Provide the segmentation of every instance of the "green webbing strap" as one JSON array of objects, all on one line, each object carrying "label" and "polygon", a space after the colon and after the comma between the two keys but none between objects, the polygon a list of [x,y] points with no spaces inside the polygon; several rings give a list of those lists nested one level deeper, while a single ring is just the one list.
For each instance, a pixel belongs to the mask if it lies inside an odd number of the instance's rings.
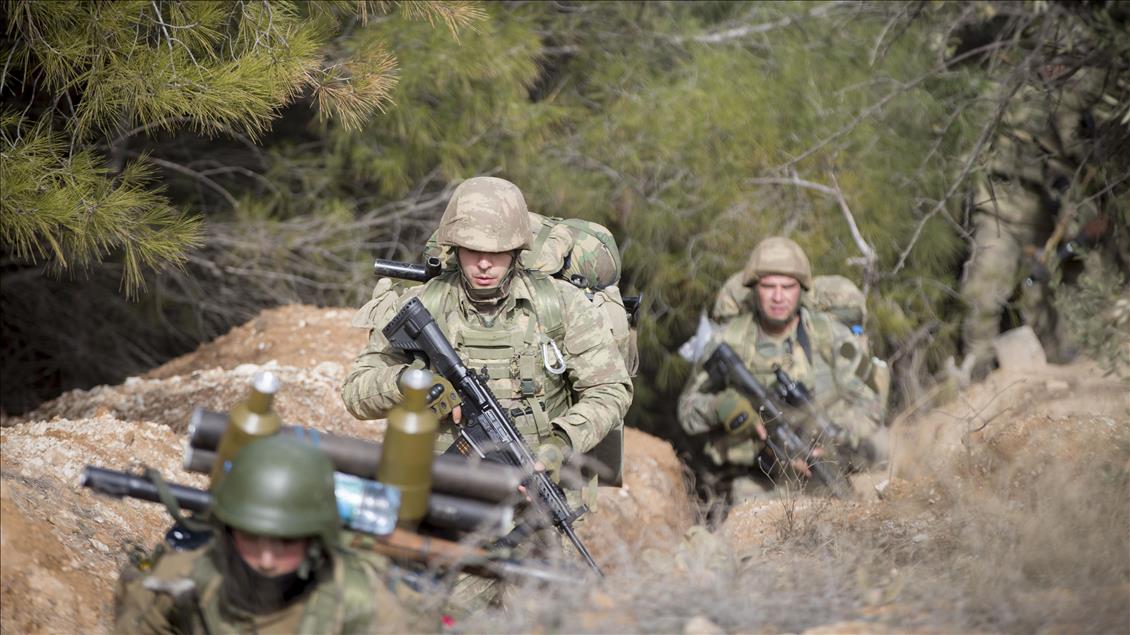
[{"label": "green webbing strap", "polygon": [[541,359],[539,355],[540,348],[536,336],[537,319],[535,314],[534,319],[529,320],[524,339],[524,349],[520,354],[518,367],[520,384],[519,388],[522,397],[527,399],[533,397],[536,393],[536,385],[534,379],[536,375],[536,368]]},{"label": "green webbing strap", "polygon": [[212,528],[206,523],[198,521],[184,515],[174,496],[158,470],[151,468],[146,468],[144,472],[144,478],[152,482],[156,489],[159,498],[176,523],[192,531],[200,532],[208,531]]},{"label": "green webbing strap", "polygon": [[457,272],[445,272],[425,284],[424,289],[420,296],[420,300],[436,319],[443,319],[443,314],[447,311],[448,300],[453,294],[454,287],[453,280],[453,275],[461,275]]},{"label": "green webbing strap", "polygon": [[563,311],[561,298],[557,291],[551,278],[540,274],[531,273],[527,277],[533,292],[532,301],[538,321],[545,335],[556,342],[561,341],[564,335]]},{"label": "green webbing strap", "polygon": [[299,626],[299,633],[306,635],[316,635],[320,633],[341,633],[345,618],[347,583],[341,554],[332,554],[332,583],[319,583],[308,601]]},{"label": "green webbing strap", "polygon": [[549,217],[542,221],[542,225],[529,250],[531,258],[530,262],[536,262],[541,249],[551,233],[553,228],[562,219]]}]

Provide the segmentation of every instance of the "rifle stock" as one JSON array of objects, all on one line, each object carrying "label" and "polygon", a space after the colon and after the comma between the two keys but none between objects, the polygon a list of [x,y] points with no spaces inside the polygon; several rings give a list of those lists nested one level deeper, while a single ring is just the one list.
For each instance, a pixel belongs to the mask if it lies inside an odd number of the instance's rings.
[{"label": "rifle stock", "polygon": [[535,469],[536,460],[504,409],[482,379],[466,367],[432,316],[417,298],[412,298],[381,331],[392,346],[411,355],[422,355],[431,367],[450,381],[462,397],[463,424],[459,426],[460,436],[452,448],[466,455],[473,452],[484,459],[502,462],[519,468],[524,472],[526,485],[538,507],[547,513],[553,524],[573,545],[593,570],[603,576],[600,569],[573,530],[572,523],[587,510],[584,506],[572,511],[561,488],[543,472]]},{"label": "rifle stock", "polygon": [[579,584],[583,578],[575,572],[556,567],[531,566],[518,560],[494,558],[485,550],[456,542],[396,529],[393,533],[382,537],[353,532],[349,540],[349,547],[379,553],[397,561],[421,563],[429,567],[460,570],[483,577],[499,579],[523,579],[562,584]]},{"label": "rifle stock", "polygon": [[839,498],[850,498],[851,490],[844,477],[838,470],[830,469],[827,463],[812,460],[810,449],[794,431],[786,416],[765,387],[755,378],[729,344],[721,343],[706,361],[704,365],[712,384],[719,388],[729,386],[741,393],[755,405],[768,429],[769,437],[766,441],[778,460],[788,465],[794,458],[804,458],[816,479],[828,487],[832,494]]}]

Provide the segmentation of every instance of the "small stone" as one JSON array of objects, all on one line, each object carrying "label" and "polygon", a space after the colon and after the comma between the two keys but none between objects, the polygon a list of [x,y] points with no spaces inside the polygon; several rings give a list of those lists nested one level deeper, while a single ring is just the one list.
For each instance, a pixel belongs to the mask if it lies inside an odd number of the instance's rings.
[{"label": "small stone", "polygon": [[1046,354],[1040,342],[1031,326],[1025,325],[1000,334],[993,342],[993,347],[1000,367],[1007,371],[1015,371],[1028,372],[1047,366]]},{"label": "small stone", "polygon": [[889,479],[884,479],[875,485],[874,489],[879,499],[883,500],[886,491],[890,485]]},{"label": "small stone", "polygon": [[691,618],[685,625],[683,631],[683,635],[724,635],[725,631],[723,629],[708,618],[702,615]]}]

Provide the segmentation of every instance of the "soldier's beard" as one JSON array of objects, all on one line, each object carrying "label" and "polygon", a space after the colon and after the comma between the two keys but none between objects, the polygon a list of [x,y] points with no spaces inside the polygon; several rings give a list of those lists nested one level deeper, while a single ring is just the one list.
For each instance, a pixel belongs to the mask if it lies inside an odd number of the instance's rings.
[{"label": "soldier's beard", "polygon": [[277,611],[290,604],[313,588],[317,577],[316,572],[326,561],[315,553],[306,557],[314,562],[305,562],[297,571],[277,576],[267,576],[260,573],[245,562],[236,549],[230,530],[217,535],[217,567],[223,578],[222,593],[226,602],[238,610],[257,615],[261,615]]},{"label": "soldier's beard", "polygon": [[778,319],[769,317],[762,311],[758,310],[757,315],[760,322],[764,330],[772,334],[779,334],[789,327],[797,317],[799,313],[799,307],[784,318]]}]

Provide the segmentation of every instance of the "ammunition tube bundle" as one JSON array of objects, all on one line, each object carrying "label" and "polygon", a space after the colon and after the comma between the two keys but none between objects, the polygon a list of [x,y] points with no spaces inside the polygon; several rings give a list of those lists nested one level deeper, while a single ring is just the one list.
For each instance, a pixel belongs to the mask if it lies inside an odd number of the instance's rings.
[{"label": "ammunition tube bundle", "polygon": [[[434,492],[456,497],[495,503],[513,502],[522,480],[522,471],[506,465],[470,460],[465,457],[452,455],[436,455],[433,461],[432,488]],[[279,434],[287,434],[316,446],[328,455],[337,471],[365,478],[373,478],[378,472],[383,444],[352,437],[320,433],[315,430],[299,426],[282,426]],[[214,461],[216,447],[228,424],[228,417],[223,413],[197,408],[191,418],[188,432],[189,437],[185,455],[185,468],[194,472],[207,472]]]}]

